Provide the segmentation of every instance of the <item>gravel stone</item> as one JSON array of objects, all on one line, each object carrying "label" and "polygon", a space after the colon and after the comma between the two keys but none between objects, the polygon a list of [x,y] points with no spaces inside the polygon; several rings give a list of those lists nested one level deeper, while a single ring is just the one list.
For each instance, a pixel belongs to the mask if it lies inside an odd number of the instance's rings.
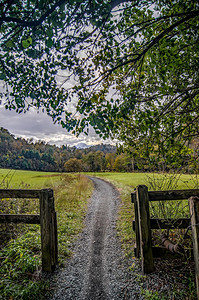
[{"label": "gravel stone", "polygon": [[56,288],[51,300],[80,299],[86,299],[93,300],[101,299],[105,300],[132,299],[144,299],[140,295],[140,287],[135,275],[128,271],[128,267],[132,262],[125,260],[119,240],[116,234],[116,224],[118,208],[120,203],[120,199],[118,191],[111,184],[96,178],[91,178],[94,184],[94,191],[90,203],[85,221],[85,228],[76,243],[73,250],[74,254],[72,258],[68,261],[64,270],[58,272],[56,276]]}]

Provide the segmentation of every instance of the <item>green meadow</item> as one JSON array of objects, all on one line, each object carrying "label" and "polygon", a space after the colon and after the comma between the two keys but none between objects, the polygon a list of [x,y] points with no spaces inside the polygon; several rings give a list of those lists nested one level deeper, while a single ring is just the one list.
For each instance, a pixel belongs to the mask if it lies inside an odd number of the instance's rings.
[{"label": "green meadow", "polygon": [[148,186],[150,191],[151,190],[152,190],[149,183],[151,181],[158,187],[164,188],[166,189],[172,187],[176,189],[187,189],[196,188],[199,184],[199,178],[195,175],[181,174],[177,173],[173,174],[163,173],[124,173],[105,172],[101,173],[88,173],[91,175],[99,177],[103,179],[108,180],[116,185],[116,186],[121,187],[125,187],[132,188],[132,192],[136,186],[140,184],[144,184]]},{"label": "green meadow", "polygon": [[[149,178],[158,185],[158,183],[163,184],[162,188],[169,188],[168,183],[170,177],[173,182],[172,187],[174,183],[176,183],[175,187],[176,189],[197,188],[199,181],[199,177],[194,175],[180,174],[175,174],[143,173],[127,173],[105,172],[97,173],[83,173],[83,174],[92,176],[96,176],[109,181],[113,183],[119,187],[126,187],[134,189],[137,185],[141,184],[145,184],[149,186],[149,189],[151,189],[149,185]],[[28,186],[33,189],[47,188],[51,188],[59,186],[60,180],[63,174],[54,172],[42,172],[30,171],[18,170],[0,169],[0,183],[1,189],[4,185],[8,188],[22,188],[22,186]],[[72,177],[75,175],[71,174],[68,176]]]},{"label": "green meadow", "polygon": [[27,188],[36,189],[47,188],[51,188],[55,187],[59,185],[61,173],[46,172],[26,171],[22,170],[18,170],[0,169],[0,187],[3,188],[3,187],[8,188]]}]

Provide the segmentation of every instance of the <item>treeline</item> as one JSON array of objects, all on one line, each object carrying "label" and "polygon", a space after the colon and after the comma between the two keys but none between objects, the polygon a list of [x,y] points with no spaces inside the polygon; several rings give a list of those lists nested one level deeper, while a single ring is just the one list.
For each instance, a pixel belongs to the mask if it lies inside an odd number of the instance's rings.
[{"label": "treeline", "polygon": [[83,149],[78,149],[78,148],[65,145],[58,147],[55,145],[49,145],[43,141],[33,142],[33,139],[27,140],[21,138],[17,138],[6,129],[0,127],[0,168],[7,168],[27,170],[47,171],[66,172],[77,172],[82,171],[89,172],[112,171],[120,172],[149,171],[160,171],[181,170],[184,172],[193,173],[198,172],[199,167],[199,143],[198,139],[194,139],[188,147],[181,148],[179,149],[171,148],[162,155],[162,154],[157,147],[155,147],[149,151],[139,145],[125,150],[122,146],[119,150],[115,146],[102,144]]},{"label": "treeline", "polygon": [[49,145],[43,141],[33,142],[33,139],[28,140],[21,138],[17,138],[6,129],[0,127],[0,168],[7,168],[29,170],[67,172],[88,171],[92,172],[105,171],[119,171],[124,172],[133,170],[131,156],[123,153],[116,155],[116,146],[102,144],[97,146],[93,146],[85,149],[79,149],[75,147],[70,147],[66,145],[59,147],[55,145]]},{"label": "treeline", "polygon": [[91,151],[86,154],[82,154],[82,158],[72,158],[65,162],[64,167],[65,171],[68,172],[77,172],[81,171],[90,172],[110,171],[123,172],[132,172],[134,169],[132,163],[132,159],[129,155],[124,153],[117,155],[115,154],[117,153],[106,153],[106,154],[101,151]]}]

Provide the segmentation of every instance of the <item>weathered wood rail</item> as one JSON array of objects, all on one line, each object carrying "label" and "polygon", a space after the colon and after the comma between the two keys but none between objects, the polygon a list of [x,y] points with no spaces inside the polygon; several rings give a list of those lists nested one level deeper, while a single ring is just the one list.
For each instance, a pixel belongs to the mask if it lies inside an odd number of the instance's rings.
[{"label": "weathered wood rail", "polygon": [[0,223],[17,223],[36,224],[40,224],[41,232],[41,241],[42,263],[42,270],[47,272],[51,272],[54,270],[58,260],[58,252],[57,229],[57,221],[56,214],[54,206],[54,197],[52,189],[32,190],[10,189],[0,189],[0,199],[5,198],[23,198],[34,199],[38,198],[40,205],[40,214],[24,215],[0,214]]},{"label": "weathered wood rail", "polygon": [[[147,186],[143,185],[139,185],[136,189],[136,191],[131,194],[131,199],[134,204],[135,214],[135,220],[133,223],[133,228],[136,234],[136,256],[141,257],[142,265],[142,269],[143,273],[150,273],[154,271],[154,265],[152,244],[151,237],[151,229],[155,229],[180,228],[186,228],[191,225],[192,231],[193,248],[195,264],[196,274],[196,279],[197,295],[199,300],[199,189],[180,190],[166,191],[148,191]],[[183,218],[174,220],[156,219],[150,219],[149,201],[183,200],[188,199],[189,206],[190,212],[190,218]]]}]

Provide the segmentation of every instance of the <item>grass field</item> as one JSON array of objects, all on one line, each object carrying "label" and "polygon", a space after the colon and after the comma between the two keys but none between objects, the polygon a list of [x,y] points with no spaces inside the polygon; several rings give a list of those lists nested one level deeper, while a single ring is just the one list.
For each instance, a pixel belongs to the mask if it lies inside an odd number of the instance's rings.
[{"label": "grass field", "polygon": [[8,188],[30,188],[34,189],[47,188],[51,188],[55,187],[59,185],[61,173],[45,172],[37,172],[20,170],[16,170],[0,169],[0,187],[3,188],[3,187]]},{"label": "grass field", "polygon": [[175,186],[175,189],[185,189],[196,188],[199,184],[199,177],[197,178],[198,177],[194,175],[180,174],[170,174],[170,175],[166,173],[161,174],[157,173],[117,173],[105,172],[101,173],[88,173],[91,175],[106,179],[114,183],[119,187],[128,187],[132,189],[132,192],[137,185],[142,184],[149,186],[149,191],[150,189],[152,190],[149,185],[149,178],[151,178],[151,180],[156,181],[157,186],[159,181],[159,186],[163,184],[162,188],[166,187],[165,188],[165,189],[169,188],[168,184],[172,179],[173,183],[173,185],[176,181],[178,181]]},{"label": "grass field", "polygon": [[[58,232],[59,264],[63,264],[66,258],[71,255],[70,247],[83,227],[83,221],[86,211],[88,200],[92,192],[92,184],[85,176],[81,175],[50,173],[0,169],[0,188],[38,189],[45,188],[51,188],[54,190],[55,202],[55,208],[57,212],[58,226]],[[40,239],[40,225],[25,225],[19,224],[15,226],[12,225],[4,227],[1,225],[0,229],[7,234],[11,234],[12,239],[8,242],[3,239],[4,245],[0,250],[0,299],[32,299],[41,299],[45,298],[45,294],[48,289],[48,284],[40,279],[41,262]],[[23,200],[9,199],[1,199],[0,212],[7,213],[39,213],[39,201],[22,199]]]}]

